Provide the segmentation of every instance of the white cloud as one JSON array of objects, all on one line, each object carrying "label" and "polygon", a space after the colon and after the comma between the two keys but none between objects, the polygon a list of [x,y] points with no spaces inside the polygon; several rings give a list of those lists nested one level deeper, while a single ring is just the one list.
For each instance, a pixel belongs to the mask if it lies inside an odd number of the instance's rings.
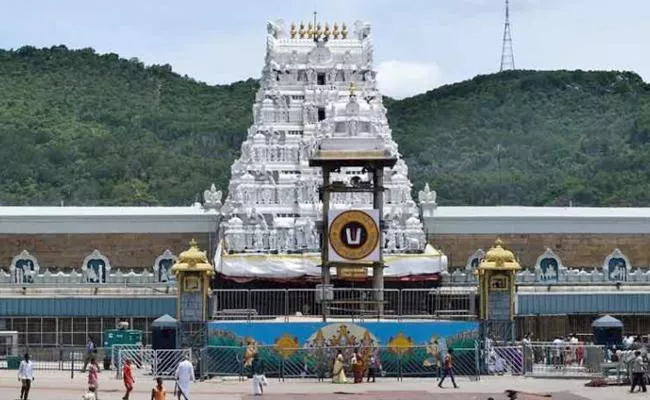
[{"label": "white cloud", "polygon": [[423,63],[393,60],[389,60],[380,63],[377,68],[377,81],[379,89],[383,95],[389,96],[398,99],[411,96],[428,91],[442,84],[442,73],[440,67],[435,63]]}]

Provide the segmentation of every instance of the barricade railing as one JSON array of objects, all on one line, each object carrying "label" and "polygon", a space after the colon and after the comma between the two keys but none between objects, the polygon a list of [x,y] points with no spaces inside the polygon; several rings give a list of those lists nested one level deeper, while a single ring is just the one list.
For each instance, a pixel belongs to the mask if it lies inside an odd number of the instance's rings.
[{"label": "barricade railing", "polygon": [[160,349],[154,350],[149,348],[121,346],[115,350],[116,356],[115,362],[116,370],[116,378],[121,379],[122,377],[124,364],[126,360],[130,360],[132,364],[132,368],[140,371],[141,374],[155,377],[170,378],[174,376],[178,365],[185,358],[192,360],[192,353],[191,349]]},{"label": "barricade railing", "polygon": [[492,374],[501,374],[521,375],[539,377],[592,377],[603,376],[604,371],[605,353],[604,346],[595,345],[563,343],[538,343],[517,343],[513,345],[490,345],[485,348],[482,354],[485,373]]},{"label": "barricade railing", "polygon": [[178,364],[185,359],[192,360],[192,349],[159,349],[154,351],[154,363],[152,373],[153,377],[170,378],[174,377]]},{"label": "barricade railing", "polygon": [[[29,354],[34,370],[39,371],[64,371],[81,370],[87,358],[87,353],[84,347],[62,346],[12,346],[0,349],[0,369],[17,369],[25,354]],[[104,349],[99,348],[93,355],[99,362],[104,353]]]},{"label": "barricade railing", "polygon": [[402,319],[406,318],[439,319],[471,319],[476,318],[475,302],[476,298],[476,288],[458,287],[443,287],[434,289],[385,289],[379,290],[363,288],[335,288],[324,291],[320,289],[219,289],[212,292],[213,318],[222,320],[237,319],[256,320],[263,319],[302,316],[348,317],[362,319],[379,317]]},{"label": "barricade railing", "polygon": [[[201,350],[201,375],[208,378],[218,376],[236,376],[242,379],[252,376],[251,367],[254,353],[263,361],[266,377],[282,380],[286,378],[309,378],[323,380],[332,378],[332,370],[336,356],[341,352],[344,362],[344,371],[349,380],[353,375],[353,367],[351,362],[355,350],[358,350],[364,365],[363,376],[367,379],[371,356],[378,360],[376,377],[392,377],[398,379],[406,377],[437,377],[441,375],[447,350],[443,349],[438,353],[428,346],[361,346],[354,347],[326,347],[290,348],[271,346],[256,346],[254,349],[246,346],[209,346]],[[478,345],[475,341],[470,348],[453,348],[455,374],[473,379],[479,379]]]},{"label": "barricade railing", "polygon": [[130,345],[114,345],[112,348],[112,363],[116,371],[116,378],[121,379],[122,377],[124,364],[126,360],[130,360],[134,369],[141,370],[145,374],[153,373],[155,364],[155,352],[154,350],[137,345]]}]

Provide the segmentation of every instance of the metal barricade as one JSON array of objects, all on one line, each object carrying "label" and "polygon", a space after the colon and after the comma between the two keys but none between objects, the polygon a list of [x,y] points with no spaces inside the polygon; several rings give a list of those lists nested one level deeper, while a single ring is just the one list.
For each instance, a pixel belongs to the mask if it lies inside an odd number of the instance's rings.
[{"label": "metal barricade", "polygon": [[[407,377],[439,377],[442,373],[444,353],[439,354],[440,363],[431,362],[431,349],[426,345],[400,348],[385,346],[376,346],[341,347],[279,348],[275,346],[257,346],[255,351],[264,364],[266,377],[282,380],[286,378],[308,378],[322,380],[331,378],[332,370],[336,356],[340,352],[343,357],[345,374],[349,377],[353,375],[351,361],[355,350],[359,351],[365,366],[364,377],[367,377],[369,360],[373,355],[381,366],[377,373],[377,377],[389,377],[400,379]],[[237,376],[241,379],[252,376],[251,365],[253,351],[244,346],[209,346],[201,350],[201,375],[208,378],[216,376]],[[474,347],[453,349],[455,375],[475,379],[479,379],[478,345],[474,342]]]},{"label": "metal barricade", "polygon": [[483,355],[487,373],[494,374],[505,374],[555,378],[559,377],[572,378],[586,378],[603,376],[603,367],[605,350],[603,346],[565,343],[523,343],[512,345],[493,345],[486,349]]},{"label": "metal barricade", "polygon": [[127,347],[128,345],[115,350],[117,359],[115,359],[116,371],[116,378],[121,379],[124,364],[127,359],[131,361],[133,368],[140,371],[141,374],[156,377],[170,378],[174,376],[178,364],[185,358],[192,359],[192,353],[191,349],[160,349],[156,350],[140,347]]},{"label": "metal barricade", "polygon": [[[316,316],[347,317],[363,319],[368,318],[394,318],[398,319],[411,318],[434,319],[472,319],[476,317],[476,289],[468,287],[445,287],[433,289],[385,289],[379,290],[364,288],[331,288],[332,299],[322,300],[322,293],[317,289],[219,289],[212,292],[213,319],[224,320],[251,320],[283,317],[286,319],[297,316]],[[323,313],[325,306],[327,312]]]},{"label": "metal barricade", "polygon": [[176,369],[179,363],[185,359],[192,360],[192,353],[191,349],[159,349],[154,351],[154,361],[152,373],[153,377],[171,378],[175,376]]},{"label": "metal barricade", "polygon": [[401,306],[399,314],[404,318],[458,319],[470,319],[476,317],[475,310],[475,302],[476,294],[474,288],[460,287],[441,287],[434,289],[402,289],[400,293],[401,295]]},{"label": "metal barricade", "polygon": [[493,375],[502,375],[506,374],[513,375],[523,375],[525,370],[530,369],[532,361],[527,357],[523,356],[526,350],[526,355],[530,355],[530,348],[522,345],[504,345],[502,346],[493,346],[486,349],[484,362],[486,367],[487,373]]},{"label": "metal barricade", "polygon": [[287,291],[283,289],[250,289],[250,299],[249,308],[255,311],[257,316],[267,317],[270,316],[287,316]]},{"label": "metal barricade", "polygon": [[316,300],[316,289],[287,289],[287,314],[290,316],[300,315],[307,316],[318,316],[322,315],[321,303]]},{"label": "metal barricade", "polygon": [[155,350],[150,349],[135,345],[114,345],[112,362],[116,369],[116,378],[121,379],[123,370],[124,364],[127,359],[131,361],[134,368],[141,371],[144,375],[149,375],[153,374],[155,362]]},{"label": "metal barricade", "polygon": [[379,317],[385,315],[399,315],[400,311],[400,293],[398,289],[385,289],[381,290],[352,288],[333,288],[333,300],[328,302],[329,315],[337,317],[344,316],[363,318]]}]

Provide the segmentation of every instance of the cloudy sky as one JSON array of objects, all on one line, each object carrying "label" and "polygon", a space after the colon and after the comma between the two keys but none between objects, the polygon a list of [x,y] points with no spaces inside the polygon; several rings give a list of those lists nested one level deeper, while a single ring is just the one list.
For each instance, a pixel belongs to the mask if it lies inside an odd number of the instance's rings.
[{"label": "cloudy sky", "polygon": [[[384,94],[399,98],[423,92],[438,86],[497,71],[499,67],[503,24],[503,0],[283,0],[224,1],[220,0],[57,0],[0,0],[0,7],[3,17],[0,26],[0,47],[7,49],[29,44],[39,47],[64,44],[72,48],[92,47],[99,52],[114,52],[125,58],[136,57],[146,63],[171,64],[175,71],[212,84],[223,83],[259,76],[264,58],[266,21],[282,18],[287,22],[312,19],[312,11],[317,10],[321,21],[353,23],[357,18],[372,23],[379,85]],[[603,69],[633,70],[650,82],[650,0],[511,0],[511,19],[516,68],[535,69]]]}]

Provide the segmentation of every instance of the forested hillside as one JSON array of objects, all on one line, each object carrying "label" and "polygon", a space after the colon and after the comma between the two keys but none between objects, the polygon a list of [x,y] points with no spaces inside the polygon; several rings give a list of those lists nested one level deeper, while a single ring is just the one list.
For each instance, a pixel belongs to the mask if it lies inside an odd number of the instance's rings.
[{"label": "forested hillside", "polygon": [[[438,191],[441,204],[466,205],[495,205],[501,200],[501,204],[601,206],[650,206],[650,87],[635,73],[564,71],[535,72],[531,71],[511,71],[499,74],[477,77],[472,80],[446,86],[412,98],[390,103],[389,116],[394,135],[410,167],[411,177],[417,185],[427,180]],[[501,144],[501,180],[499,176],[497,148]]]},{"label": "forested hillside", "polygon": [[[225,190],[230,174],[230,166],[251,122],[251,108],[257,85],[255,80],[214,87],[174,74],[169,65],[146,67],[136,59],[124,60],[114,54],[98,55],[91,49],[72,51],[60,46],[47,49],[24,48],[0,53],[0,204],[12,205],[88,205],[186,205],[213,182]],[[428,181],[437,192],[440,204],[473,205],[509,204],[606,205],[650,205],[650,88],[634,73],[562,71],[541,72],[515,71],[479,77],[400,101],[386,99],[393,134],[407,160],[415,194]],[[497,145],[501,146],[501,175],[497,163]]]},{"label": "forested hillside", "polygon": [[170,65],[145,68],[137,59],[125,60],[114,54],[98,55],[91,49],[71,51],[61,46],[41,50],[25,47],[13,52],[0,51],[0,158],[3,162],[0,172],[0,202],[13,205],[67,204],[72,205],[187,205],[214,182],[223,188],[227,187],[231,163],[251,121],[251,105],[258,84],[253,80],[222,86],[210,86],[172,73]]}]

